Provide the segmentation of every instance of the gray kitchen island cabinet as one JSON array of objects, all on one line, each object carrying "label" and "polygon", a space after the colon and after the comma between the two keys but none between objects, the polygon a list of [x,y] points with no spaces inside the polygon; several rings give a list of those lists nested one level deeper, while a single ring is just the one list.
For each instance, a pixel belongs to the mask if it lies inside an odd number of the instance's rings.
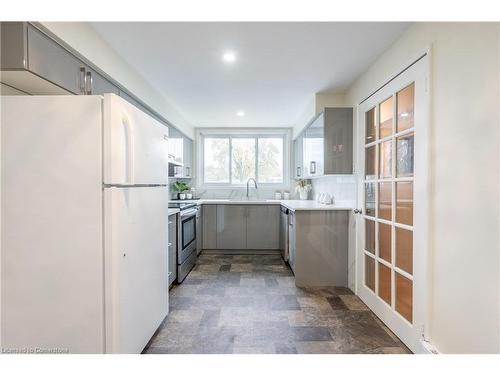
[{"label": "gray kitchen island cabinet", "polygon": [[296,286],[301,287],[310,287],[331,286],[348,287],[348,252],[349,210],[300,210],[293,213],[289,229],[290,249],[290,264],[295,276]]}]

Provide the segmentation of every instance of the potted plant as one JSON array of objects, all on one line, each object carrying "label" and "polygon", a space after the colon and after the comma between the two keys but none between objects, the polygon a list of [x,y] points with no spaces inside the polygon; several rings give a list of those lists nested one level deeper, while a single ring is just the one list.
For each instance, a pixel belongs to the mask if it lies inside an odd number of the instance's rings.
[{"label": "potted plant", "polygon": [[186,194],[185,192],[189,191],[190,187],[189,186],[186,182],[180,181],[176,181],[173,185],[172,187],[174,192],[177,192],[178,198],[179,199],[186,199]]},{"label": "potted plant", "polygon": [[299,179],[297,183],[295,190],[298,193],[301,200],[307,200],[308,198],[308,192],[312,190],[312,186],[310,180],[303,179]]}]

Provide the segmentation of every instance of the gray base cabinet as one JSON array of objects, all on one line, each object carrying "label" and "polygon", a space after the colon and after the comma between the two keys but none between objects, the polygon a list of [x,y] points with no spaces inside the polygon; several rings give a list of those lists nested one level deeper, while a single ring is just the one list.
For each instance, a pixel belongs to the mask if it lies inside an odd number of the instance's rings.
[{"label": "gray base cabinet", "polygon": [[246,249],[247,235],[247,207],[243,205],[217,205],[217,249]]},{"label": "gray base cabinet", "polygon": [[279,226],[280,214],[278,205],[249,205],[227,204],[204,204],[202,217],[203,237],[203,249],[240,250],[244,249],[255,250],[275,250],[279,249]]},{"label": "gray base cabinet", "polygon": [[202,249],[217,249],[217,205],[203,205],[202,214]]},{"label": "gray base cabinet", "polygon": [[279,249],[279,218],[280,214],[279,209],[279,205],[249,205],[247,208],[247,216],[246,235],[247,239],[246,244],[246,249]]},{"label": "gray base cabinet", "polygon": [[168,279],[169,287],[176,280],[177,276],[177,236],[178,214],[173,214],[168,217]]}]

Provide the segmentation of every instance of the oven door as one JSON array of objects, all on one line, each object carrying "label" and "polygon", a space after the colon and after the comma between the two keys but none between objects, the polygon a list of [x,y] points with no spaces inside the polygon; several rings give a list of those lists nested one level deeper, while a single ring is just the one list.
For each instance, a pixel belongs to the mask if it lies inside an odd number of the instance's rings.
[{"label": "oven door", "polygon": [[178,247],[179,251],[178,258],[178,265],[182,264],[191,254],[196,248],[196,218],[197,208],[184,211],[181,211],[181,222],[179,226],[179,243]]}]

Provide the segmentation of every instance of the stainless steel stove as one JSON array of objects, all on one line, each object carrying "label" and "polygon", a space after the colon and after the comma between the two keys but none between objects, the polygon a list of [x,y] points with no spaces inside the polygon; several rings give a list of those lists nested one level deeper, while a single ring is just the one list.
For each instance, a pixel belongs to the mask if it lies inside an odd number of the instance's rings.
[{"label": "stainless steel stove", "polygon": [[176,208],[180,209],[180,216],[177,235],[178,236],[177,255],[177,282],[181,283],[195,265],[197,254],[196,250],[197,246],[197,220],[199,220],[199,212],[197,203],[187,202],[174,202],[170,201],[168,206],[171,208]]}]

